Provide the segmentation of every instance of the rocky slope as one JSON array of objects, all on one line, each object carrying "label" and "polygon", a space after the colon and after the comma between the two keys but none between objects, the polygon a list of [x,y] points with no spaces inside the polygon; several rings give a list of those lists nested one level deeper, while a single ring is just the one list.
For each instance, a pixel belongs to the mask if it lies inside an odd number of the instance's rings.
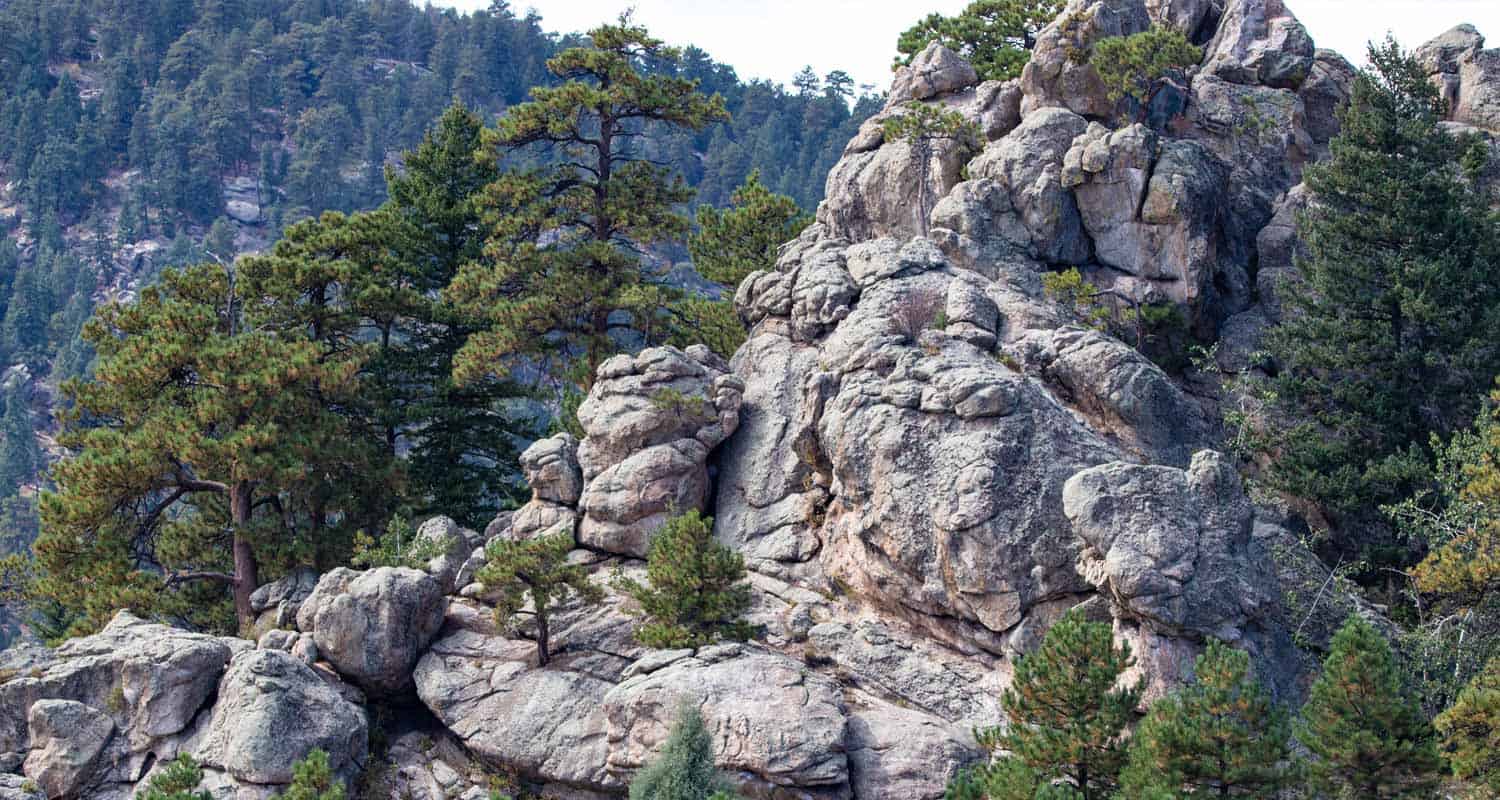
[{"label": "rocky slope", "polygon": [[[616,798],[661,743],[681,700],[702,706],[720,763],[750,797],[772,800],[936,800],[954,769],[980,756],[970,730],[999,721],[998,697],[1014,664],[1062,613],[1076,606],[1131,644],[1151,698],[1183,680],[1207,636],[1243,646],[1280,699],[1298,698],[1312,662],[1292,641],[1321,642],[1358,601],[1329,588],[1328,573],[1299,544],[1285,513],[1253,503],[1229,459],[1215,451],[1221,435],[1214,375],[1177,380],[1120,340],[1080,326],[1041,291],[1041,274],[1071,265],[1129,298],[1175,302],[1196,328],[1220,339],[1215,372],[1247,370],[1260,332],[1279,317],[1275,287],[1292,273],[1301,168],[1325,152],[1354,70],[1336,54],[1318,49],[1280,0],[1073,0],[1018,82],[982,84],[954,54],[934,46],[898,75],[886,115],[915,100],[957,110],[977,123],[987,140],[977,153],[939,142],[927,155],[867,124],[832,173],[817,223],[785,248],[776,270],[749,276],[735,302],[752,335],[730,365],[701,348],[648,350],[608,361],[578,414],[587,435],[538,441],[521,460],[534,497],[481,534],[433,519],[420,532],[450,546],[424,568],[297,573],[256,593],[264,633],[257,643],[184,634],[122,614],[102,633],[53,650],[8,650],[0,663],[0,797],[122,797],[174,753],[194,753],[220,797],[267,798],[288,780],[291,761],[317,745],[342,774],[377,770],[392,796],[483,798],[488,773],[513,773],[551,798]],[[528,632],[498,629],[475,576],[486,539],[573,531],[577,559],[602,581],[615,570],[638,575],[648,539],[671,511],[698,507],[715,514],[717,537],[743,552],[753,574],[755,643],[651,652],[633,642],[624,599],[564,611],[553,624],[554,661],[539,668]],[[1117,107],[1074,50],[1155,24],[1176,25],[1204,47],[1204,61],[1144,110]],[[1462,27],[1423,48],[1420,55],[1453,99],[1454,125],[1497,138],[1500,54]],[[406,709],[383,754],[370,756],[365,737],[375,707]]]}]

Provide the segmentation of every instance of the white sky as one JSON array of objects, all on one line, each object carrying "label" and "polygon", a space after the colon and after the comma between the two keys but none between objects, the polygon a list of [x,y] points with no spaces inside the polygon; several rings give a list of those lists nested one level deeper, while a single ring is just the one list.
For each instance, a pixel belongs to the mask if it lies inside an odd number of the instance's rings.
[{"label": "white sky", "polygon": [[[634,6],[637,19],[670,44],[695,44],[719,61],[733,65],[741,78],[765,78],[786,84],[802,66],[810,64],[820,75],[837,68],[849,72],[858,82],[875,84],[884,91],[890,79],[889,66],[898,34],[928,12],[957,13],[969,0],[670,0],[510,0],[517,12],[533,6],[542,14],[545,29],[560,32],[582,31],[616,17],[624,8]],[[1391,31],[1409,49],[1462,22],[1472,23],[1488,36],[1490,47],[1500,47],[1500,0],[1286,0],[1320,46],[1335,49],[1357,64],[1363,63],[1364,43]],[[490,0],[431,0],[436,4],[471,10],[488,7]]]}]

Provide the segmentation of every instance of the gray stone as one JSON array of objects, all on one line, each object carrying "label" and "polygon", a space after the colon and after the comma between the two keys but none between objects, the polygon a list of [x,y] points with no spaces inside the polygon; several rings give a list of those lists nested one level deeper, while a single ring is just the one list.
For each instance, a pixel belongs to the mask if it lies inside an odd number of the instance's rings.
[{"label": "gray stone", "polygon": [[524,478],[532,490],[532,501],[543,500],[564,505],[575,505],[580,499],[583,488],[583,478],[577,455],[578,441],[568,433],[561,433],[550,438],[538,440],[522,453],[520,461]]},{"label": "gray stone", "polygon": [[1209,636],[1232,642],[1241,638],[1245,627],[1271,616],[1277,605],[1276,577],[1269,552],[1252,538],[1253,511],[1234,468],[1216,452],[1204,451],[1195,455],[1189,469],[1115,463],[1084,470],[1066,482],[1063,507],[1084,545],[1081,567],[1083,574],[1133,618],[1144,620],[1161,633]]},{"label": "gray stone", "polygon": [[292,780],[292,766],[315,748],[328,753],[331,770],[343,780],[351,780],[363,766],[367,755],[367,720],[363,710],[346,699],[305,664],[287,653],[273,650],[255,650],[238,654],[224,675],[206,732],[193,754],[205,768],[222,770],[240,782],[255,784],[286,784]]},{"label": "gray stone", "polygon": [[642,767],[659,749],[680,706],[688,702],[700,708],[714,745],[716,765],[766,793],[779,787],[816,791],[829,790],[847,798],[848,762],[845,752],[846,710],[835,683],[782,656],[737,646],[703,649],[697,657],[678,660],[658,670],[624,680],[605,695],[602,708],[608,721],[609,769],[623,779]]},{"label": "gray stone", "polygon": [[847,744],[851,787],[857,800],[939,800],[944,797],[947,784],[959,769],[981,759],[982,753],[974,744],[968,732],[917,712],[892,706],[880,705],[852,712],[849,717]]},{"label": "gray stone", "polygon": [[22,772],[36,783],[47,797],[55,798],[78,796],[114,731],[114,724],[107,714],[75,701],[67,700],[40,700],[32,705],[28,713],[32,749],[26,759]]},{"label": "gray stone", "polygon": [[474,531],[463,528],[450,518],[442,516],[426,520],[417,529],[412,545],[417,546],[431,545],[439,552],[420,567],[437,581],[443,593],[447,594],[458,588],[457,579],[461,567],[475,548],[483,544],[482,537]]},{"label": "gray stone", "polygon": [[[37,701],[50,699],[74,701],[108,713],[124,736],[122,746],[132,753],[146,752],[166,738],[184,731],[214,694],[215,688],[233,653],[252,647],[252,643],[191,633],[146,622],[122,610],[99,633],[69,641],[53,651],[16,654],[27,660],[28,666],[0,686],[0,762],[18,769],[29,742],[27,712]],[[13,663],[10,651],[6,651],[6,664]]]},{"label": "gray stone", "polygon": [[1070,0],[1061,15],[1038,34],[1032,55],[1022,72],[1021,85],[1024,95],[1021,110],[1024,118],[1041,108],[1054,107],[1066,108],[1082,116],[1097,119],[1113,118],[1117,113],[1121,104],[1108,98],[1108,92],[1097,72],[1081,55],[1086,54],[1095,43],[1106,38],[1130,35],[1148,30],[1153,22],[1144,0]]},{"label": "gray stone", "polygon": [[596,382],[579,408],[578,417],[588,435],[577,451],[586,484],[579,507],[583,515],[577,531],[580,545],[604,552],[644,557],[651,536],[671,515],[705,507],[709,485],[707,467],[708,454],[737,429],[744,385],[721,360],[705,347],[695,346],[684,351],[673,348],[650,348],[635,356],[616,356],[600,366]]},{"label": "gray stone", "polygon": [[399,692],[410,684],[412,667],[442,625],[444,606],[443,592],[435,578],[413,569],[384,567],[362,572],[339,568],[324,575],[298,612],[299,629],[312,634],[318,653],[343,675],[369,691],[377,693]]},{"label": "gray stone", "polygon": [[464,630],[452,630],[435,642],[416,667],[415,678],[418,695],[426,706],[480,759],[512,769],[533,780],[570,786],[620,790],[624,786],[605,769],[607,755],[606,724],[602,702],[610,683],[586,674],[558,669],[539,669],[534,666],[535,644]]},{"label": "gray stone", "polygon": [[1217,33],[1206,49],[1203,71],[1233,83],[1252,84],[1294,90],[1300,87],[1312,69],[1315,52],[1314,44],[1306,30],[1281,0],[1229,0]]},{"label": "gray stone", "polygon": [[[1077,114],[1058,108],[1045,108],[1025,117],[1020,126],[999,141],[991,143],[969,166],[970,177],[975,181],[991,180],[1008,195],[1008,203],[993,202],[990,209],[1013,214],[1016,222],[1028,233],[1026,240],[1016,243],[1025,247],[1029,255],[1047,262],[1076,264],[1088,261],[1092,252],[1073,195],[1064,188],[1061,179],[1061,165],[1074,140],[1086,130],[1087,122]],[[941,207],[934,212],[935,222],[959,230],[949,218],[955,213]],[[1016,226],[1000,221],[990,223],[990,227],[1006,232],[1016,230]]]},{"label": "gray stone", "polygon": [[979,78],[973,67],[950,49],[934,41],[914,57],[909,65],[899,68],[892,83],[887,102],[892,105],[909,101],[919,101],[971,87],[979,83]]}]

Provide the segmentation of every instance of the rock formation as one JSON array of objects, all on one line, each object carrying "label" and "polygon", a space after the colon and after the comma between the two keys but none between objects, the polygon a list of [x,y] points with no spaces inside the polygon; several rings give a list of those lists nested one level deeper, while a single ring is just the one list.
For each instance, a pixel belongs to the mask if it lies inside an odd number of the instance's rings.
[{"label": "rock formation", "polygon": [[[267,798],[289,779],[291,762],[319,746],[344,778],[361,771],[396,797],[483,799],[488,772],[514,775],[547,798],[617,798],[660,745],[681,702],[702,708],[719,764],[747,796],[767,800],[938,800],[952,772],[980,757],[971,730],[1000,722],[999,698],[1013,667],[1070,608],[1107,623],[1131,646],[1151,698],[1186,679],[1206,637],[1228,640],[1252,653],[1258,675],[1285,700],[1303,691],[1311,661],[1291,641],[1322,642],[1359,600],[1330,589],[1327,571],[1298,542],[1291,514],[1252,502],[1222,449],[1219,376],[1254,369],[1261,334],[1284,314],[1277,292],[1296,277],[1296,213],[1312,200],[1300,182],[1303,166],[1325,154],[1354,73],[1348,62],[1314,44],[1281,0],[1070,0],[1018,81],[982,83],[964,60],[934,44],[898,73],[888,107],[862,128],[833,171],[815,224],[737,288],[734,305],[750,336],[729,364],[702,347],[652,348],[604,362],[577,416],[585,435],[544,438],[520,457],[532,498],[476,534],[442,517],[423,523],[418,536],[442,546],[422,567],[296,572],[255,592],[259,644],[178,631],[121,613],[103,632],[53,649],[21,648],[0,654],[0,798],[126,797],[164,761],[186,751],[202,762],[215,797]],[[489,540],[566,534],[577,544],[570,557],[603,583],[616,571],[640,578],[651,537],[671,515],[696,508],[714,516],[716,538],[742,553],[751,571],[753,642],[654,652],[633,641],[629,601],[610,590],[600,606],[559,608],[552,621],[553,659],[539,668],[529,625],[500,626],[477,578]],[[1173,304],[1198,334],[1219,342],[1214,359],[1173,375],[1120,339],[1090,328],[1042,290],[1044,274],[1075,267],[1117,302]],[[1146,110],[1111,101],[1080,49],[1155,24],[1177,26],[1205,55]],[[1500,126],[1500,60],[1472,28],[1454,29],[1418,52],[1452,104],[1452,127],[1491,137]],[[960,112],[982,132],[981,144],[886,142],[881,122],[922,102]],[[366,752],[373,705],[406,710],[383,753]]]}]

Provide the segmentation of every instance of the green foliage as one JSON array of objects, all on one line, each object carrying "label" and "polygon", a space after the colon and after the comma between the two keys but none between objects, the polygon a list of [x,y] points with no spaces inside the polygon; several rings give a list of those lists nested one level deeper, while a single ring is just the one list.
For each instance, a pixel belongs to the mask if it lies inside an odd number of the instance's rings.
[{"label": "green foliage", "polygon": [[1087,622],[1075,610],[1064,615],[1047,633],[1038,649],[1017,662],[1012,685],[1000,698],[1011,725],[1005,730],[994,728],[975,732],[980,745],[991,752],[1006,751],[1019,765],[1006,765],[994,779],[1004,787],[1025,786],[1027,771],[1040,783],[1068,782],[1082,800],[1102,800],[1113,792],[1126,757],[1122,735],[1141,696],[1138,687],[1117,687],[1121,676],[1133,663],[1128,646],[1115,647],[1109,624]]},{"label": "green foliage", "polygon": [[1468,424],[1495,377],[1500,329],[1500,283],[1493,279],[1500,262],[1500,232],[1483,199],[1459,173],[1460,143],[1441,129],[1443,101],[1419,64],[1392,40],[1370,49],[1371,68],[1358,75],[1329,160],[1308,168],[1306,178],[1317,199],[1298,223],[1309,254],[1301,265],[1305,280],[1285,286],[1286,322],[1271,332],[1266,345],[1279,368],[1262,451],[1269,457],[1272,486],[1318,504],[1334,525],[1325,546],[1327,556],[1365,564],[1364,582],[1380,579],[1384,566],[1407,567],[1421,551],[1397,540],[1373,509],[1413,495],[1429,486],[1432,435],[1446,436]]},{"label": "green foliage", "polygon": [[1471,428],[1457,432],[1446,444],[1434,443],[1436,454],[1433,490],[1385,508],[1403,539],[1426,547],[1428,555],[1410,571],[1413,591],[1420,593],[1419,613],[1401,638],[1402,661],[1427,713],[1434,714],[1451,704],[1464,686],[1492,658],[1500,655],[1500,515],[1500,405],[1500,394],[1493,393]]},{"label": "green foliage", "polygon": [[1063,10],[1063,0],[976,0],[954,17],[931,14],[901,34],[898,40],[896,66],[906,65],[929,44],[936,41],[961,55],[973,65],[982,80],[1008,80],[1019,77],[1036,43],[1035,36]]},{"label": "green foliage", "polygon": [[573,599],[585,604],[595,604],[602,600],[603,593],[599,586],[589,580],[587,569],[581,565],[568,563],[568,555],[574,544],[572,531],[565,531],[529,540],[514,541],[501,538],[492,541],[486,548],[487,563],[475,576],[496,599],[496,621],[503,625],[512,625],[512,618],[526,607],[528,598],[536,624],[539,663],[544,666],[551,660],[549,620],[553,607]]},{"label": "green foliage", "polygon": [[346,794],[344,785],[331,771],[328,754],[320,749],[315,749],[293,765],[293,777],[291,782],[278,797],[282,800],[345,800]]},{"label": "green foliage", "polygon": [[935,105],[913,101],[903,106],[904,113],[892,115],[882,122],[885,138],[890,141],[905,141],[920,145],[938,141],[952,141],[968,147],[977,147],[981,137],[977,125],[963,116],[960,112]]},{"label": "green foliage", "polygon": [[117,608],[165,614],[223,627],[209,598],[231,589],[240,625],[250,622],[249,595],[258,585],[259,562],[301,547],[314,548],[337,533],[325,517],[349,497],[329,477],[361,470],[363,459],[345,420],[330,409],[353,392],[363,352],[353,346],[335,358],[304,338],[281,336],[244,308],[231,274],[217,264],[164,273],[162,285],[145,289],[134,303],[104,306],[84,334],[100,353],[94,379],[67,383],[63,389],[73,402],[60,441],[77,453],[52,469],[58,490],[41,498],[42,535],[34,546],[41,575],[34,592],[80,614],[79,631],[102,625]]},{"label": "green foliage", "polygon": [[1154,26],[1148,30],[1128,36],[1106,38],[1096,43],[1089,54],[1089,61],[1101,78],[1111,100],[1116,101],[1129,97],[1138,104],[1143,117],[1152,100],[1162,87],[1162,80],[1199,62],[1202,58],[1202,50],[1191,43],[1183,33],[1172,27]]},{"label": "green foliage", "polygon": [[753,271],[775,269],[778,248],[797,237],[812,220],[790,197],[772,192],[761,182],[760,172],[752,172],[733,195],[731,206],[723,210],[701,205],[697,215],[698,230],[687,242],[695,267],[701,275],[732,290]]},{"label": "green foliage", "polygon": [[734,307],[733,300],[716,300],[687,296],[677,301],[671,308],[671,313],[677,318],[677,322],[667,340],[668,344],[682,348],[697,344],[708,346],[715,353],[727,360],[731,358],[747,338],[747,332]]},{"label": "green foliage", "polygon": [[615,579],[616,587],[639,603],[646,621],[635,630],[636,639],[646,646],[661,649],[695,648],[723,640],[744,641],[754,633],[752,627],[742,619],[751,602],[742,555],[714,540],[712,521],[695,510],[672,518],[653,538],[648,551],[647,575],[649,586],[621,577]]},{"label": "green foliage", "polygon": [[1044,294],[1087,327],[1113,336],[1130,344],[1166,371],[1177,373],[1191,365],[1188,323],[1180,308],[1173,302],[1140,303],[1132,296],[1113,290],[1100,289],[1086,279],[1075,266],[1063,271],[1045,273],[1042,277]]},{"label": "green foliage", "polygon": [[884,138],[890,142],[906,142],[913,150],[918,169],[919,199],[918,217],[925,232],[929,219],[932,189],[928,177],[935,144],[943,141],[957,147],[966,154],[978,148],[983,138],[977,124],[967,119],[959,112],[936,105],[911,100],[903,106],[904,112],[887,117],[882,124]]},{"label": "green foliage", "polygon": [[407,520],[400,515],[395,515],[388,522],[383,535],[377,538],[362,531],[355,532],[350,563],[357,568],[400,567],[421,568],[433,559],[446,552],[452,544],[444,539],[418,538],[415,531]]},{"label": "green foliage", "polygon": [[209,791],[199,791],[198,787],[203,779],[203,772],[192,756],[185,752],[165,764],[161,769],[152,776],[144,792],[136,796],[138,800],[213,800]]},{"label": "green foliage", "polygon": [[1314,682],[1296,727],[1297,739],[1317,757],[1310,769],[1316,786],[1341,797],[1368,799],[1429,797],[1435,786],[1440,762],[1434,744],[1432,727],[1405,693],[1389,644],[1369,622],[1352,615],[1334,636],[1321,676]]},{"label": "green foliage", "polygon": [[465,382],[506,371],[520,359],[581,358],[589,385],[599,364],[617,349],[611,316],[624,311],[647,340],[663,340],[661,310],[682,296],[641,260],[638,249],[685,237],[690,223],[675,209],[693,196],[683,179],[629,146],[646,123],[692,133],[727,117],[722,97],[699,94],[696,81],[667,74],[683,56],[626,18],[590,31],[588,46],[568,48],[547,63],[562,84],[533,88],[531,101],[510,108],[491,139],[496,146],[513,153],[529,151],[545,160],[541,168],[507,172],[489,186],[481,200],[490,234],[483,259],[463,267],[446,291],[456,307],[486,324],[468,337],[456,361],[455,374]]},{"label": "green foliage", "polygon": [[[349,215],[331,213],[293,225],[270,254],[244,260],[245,291],[265,298],[279,326],[303,332],[334,354],[357,342],[371,342],[361,373],[362,392],[344,411],[387,465],[400,468],[407,480],[400,501],[417,515],[446,514],[469,526],[480,527],[517,494],[516,443],[537,433],[518,407],[530,393],[513,382],[490,376],[459,386],[452,378],[455,357],[469,333],[482,325],[479,319],[442,300],[439,293],[464,265],[481,257],[484,238],[476,197],[499,173],[492,160],[481,156],[482,123],[473,112],[455,104],[404,160],[402,170],[387,173],[390,200],[376,211]],[[379,518],[386,509],[371,507],[370,514]]]},{"label": "green foliage", "polygon": [[1442,738],[1443,748],[1456,776],[1476,786],[1476,796],[1500,796],[1500,657],[1492,660],[1459,695],[1453,706],[1437,717],[1434,723]]},{"label": "green foliage", "polygon": [[1036,771],[1017,758],[1003,757],[997,760],[962,769],[945,790],[944,800],[1076,800],[1083,796],[1070,784],[1043,781]]},{"label": "green foliage", "polygon": [[1121,777],[1121,800],[1148,800],[1155,797],[1248,797],[1274,800],[1289,782],[1290,726],[1283,712],[1272,704],[1264,689],[1249,674],[1249,655],[1213,639],[1195,662],[1195,682],[1153,705],[1130,739],[1130,762]]},{"label": "green foliage", "polygon": [[728,783],[715,768],[713,744],[697,706],[683,703],[660,755],[639,772],[629,787],[629,800],[725,800],[734,796]]},{"label": "green foliage", "polygon": [[0,444],[0,496],[10,496],[15,494],[22,484],[31,480],[43,463],[43,458],[33,430],[27,387],[24,382],[16,381],[4,392],[4,413],[0,420],[0,436],[4,436]]}]

